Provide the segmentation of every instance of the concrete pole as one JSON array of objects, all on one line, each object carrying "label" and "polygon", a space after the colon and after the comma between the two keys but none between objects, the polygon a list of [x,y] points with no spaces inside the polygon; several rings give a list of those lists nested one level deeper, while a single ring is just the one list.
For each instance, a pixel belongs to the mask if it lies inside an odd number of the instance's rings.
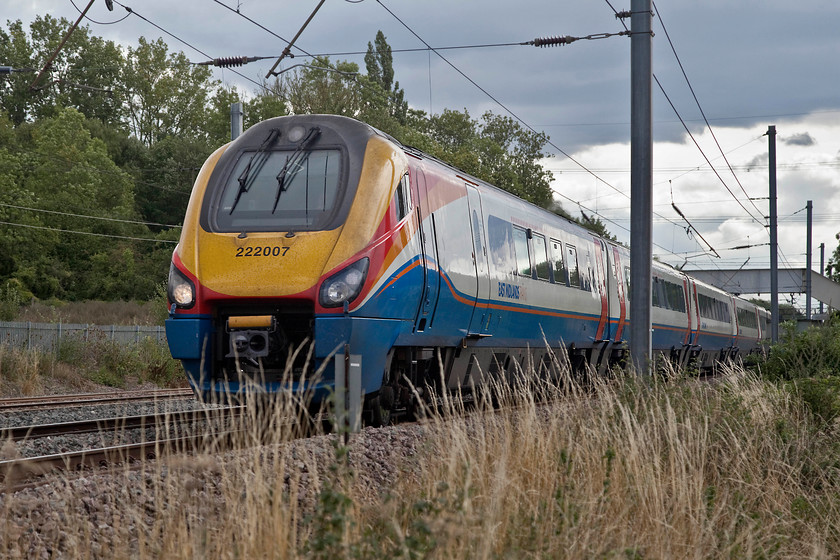
[{"label": "concrete pole", "polygon": [[813,203],[809,199],[806,204],[807,216],[806,252],[806,318],[809,322],[812,317],[811,305],[812,287],[812,224]]},{"label": "concrete pole", "polygon": [[230,114],[231,132],[231,142],[243,133],[243,111],[241,102],[231,104]]},{"label": "concrete pole", "polygon": [[778,342],[779,328],[778,272],[777,210],[776,157],[776,129],[774,125],[770,125],[768,129],[769,175],[770,232],[770,251],[771,315],[771,339],[773,343]]},{"label": "concrete pole", "polygon": [[631,213],[630,330],[630,354],[633,365],[639,374],[649,374],[652,355],[651,309],[652,257],[652,95],[651,0],[631,0]]},{"label": "concrete pole", "polygon": [[[825,244],[824,242],[820,244],[820,274],[825,276]],[[822,315],[824,312],[824,305],[822,301],[820,301],[819,308],[819,313]]]}]

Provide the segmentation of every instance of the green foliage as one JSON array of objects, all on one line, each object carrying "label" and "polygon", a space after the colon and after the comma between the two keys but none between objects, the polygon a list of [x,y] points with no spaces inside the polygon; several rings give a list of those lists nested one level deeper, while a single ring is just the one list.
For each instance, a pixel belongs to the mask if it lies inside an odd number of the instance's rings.
[{"label": "green foliage", "polygon": [[7,280],[0,285],[0,320],[5,321],[13,321],[17,315],[20,308],[23,304],[32,299],[33,294],[25,288],[19,279],[13,278]]},{"label": "green foliage", "polygon": [[[119,89],[113,87],[118,80],[122,55],[119,49],[114,43],[92,35],[88,26],[81,26],[74,31],[51,64],[51,72],[41,77],[34,92],[29,87],[35,75],[31,73],[16,73],[8,77],[8,87],[0,88],[0,105],[18,126],[29,119],[54,116],[60,107],[73,107],[90,117],[112,125],[120,123],[123,107]],[[35,17],[27,34],[20,20],[8,22],[8,31],[0,29],[0,60],[16,68],[31,68],[39,71],[64,37],[70,25],[69,21],[63,18],[59,20],[47,15]]]},{"label": "green foliage", "polygon": [[797,331],[795,322],[782,323],[779,342],[770,348],[766,359],[758,359],[752,367],[761,372],[764,377],[780,384],[803,404],[820,426],[831,425],[840,415],[840,318],[834,317],[822,326],[814,326],[802,331]]},{"label": "green foliage", "polygon": [[138,349],[140,368],[136,375],[141,382],[150,382],[162,387],[180,386],[184,383],[186,376],[180,361],[173,359],[166,343],[157,341],[147,336],[140,343]]},{"label": "green foliage", "polygon": [[[540,206],[551,207],[550,174],[540,165],[547,136],[527,130],[511,118],[487,112],[477,121],[466,112],[446,110],[434,116],[410,109],[394,72],[392,50],[381,30],[368,46],[363,75],[356,63],[317,58],[306,67],[283,75],[250,96],[214,81],[209,67],[190,64],[183,52],[170,52],[164,40],[139,38],[136,45],[123,48],[94,35],[83,25],[73,32],[35,91],[29,91],[32,73],[16,72],[4,78],[0,88],[0,223],[0,284],[11,279],[37,298],[146,300],[154,296],[156,284],[165,281],[172,250],[182,221],[195,178],[207,157],[230,137],[230,103],[244,103],[246,127],[268,118],[289,113],[331,113],[360,119],[399,139]],[[0,27],[0,61],[16,68],[40,69],[66,34],[71,22],[48,15],[34,19],[27,30],[18,19]],[[156,238],[160,243],[139,240]]]},{"label": "green foliage", "polygon": [[353,502],[344,489],[352,475],[347,465],[347,448],[339,444],[337,439],[334,443],[335,449],[335,460],[329,465],[327,477],[317,497],[317,505],[314,513],[306,518],[306,523],[310,526],[311,534],[305,545],[304,550],[310,557],[318,559],[348,558],[348,542],[347,533],[353,521],[352,510]]},{"label": "green foliage", "polygon": [[840,377],[828,377],[824,378],[803,378],[791,382],[791,390],[804,402],[808,409],[821,425],[830,424],[840,416]]},{"label": "green foliage", "polygon": [[466,109],[462,112],[447,110],[430,118],[426,135],[430,138],[424,149],[433,155],[456,166],[475,176],[544,208],[552,207],[553,201],[550,186],[550,173],[541,166],[540,160],[549,156],[541,151],[549,138],[543,134],[527,130],[511,118],[486,112],[479,121],[473,120]]},{"label": "green foliage", "polygon": [[840,319],[834,318],[821,327],[812,327],[798,333],[795,323],[782,323],[779,342],[770,347],[768,357],[760,366],[762,373],[771,380],[788,380],[808,378],[824,378],[832,376],[840,376]]},{"label": "green foliage", "polygon": [[130,379],[140,383],[151,382],[160,386],[179,386],[185,378],[181,363],[171,358],[165,344],[147,337],[136,344],[121,344],[106,337],[104,332],[94,328],[89,330],[87,336],[74,335],[62,338],[58,349],[57,360],[79,370],[83,377],[99,384],[116,387],[125,387]]},{"label": "green foliage", "polygon": [[358,64],[342,61],[331,63],[328,57],[317,57],[310,62],[308,67],[298,69],[283,85],[283,92],[293,114],[332,114],[357,117],[361,109],[361,94],[353,75],[359,72]]},{"label": "green foliage", "polygon": [[211,80],[212,72],[208,67],[192,65],[183,53],[169,53],[166,43],[161,38],[150,42],[141,36],[138,48],[128,47],[121,74],[122,85],[129,94],[126,98],[129,128],[133,135],[146,145],[150,145],[168,136],[180,136],[207,139],[202,127],[212,89],[218,86],[218,82]]},{"label": "green foliage", "polygon": [[[167,136],[152,145],[145,155],[143,163],[144,170],[140,174],[141,180],[136,182],[137,208],[143,220],[151,223],[169,225],[177,225],[182,223],[191,191],[196,177],[204,162],[214,149],[206,140],[181,136]],[[151,226],[155,231],[161,226]]]}]

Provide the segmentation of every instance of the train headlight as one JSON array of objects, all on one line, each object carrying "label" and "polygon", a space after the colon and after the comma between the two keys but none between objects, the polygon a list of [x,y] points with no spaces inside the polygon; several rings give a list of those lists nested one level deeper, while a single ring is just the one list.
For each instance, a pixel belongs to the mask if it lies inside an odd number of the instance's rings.
[{"label": "train headlight", "polygon": [[327,279],[323,283],[320,290],[320,302],[323,307],[337,307],[353,301],[359,294],[366,278],[369,265],[369,258],[363,258],[350,265]]},{"label": "train headlight", "polygon": [[180,308],[191,308],[195,302],[195,287],[192,281],[185,276],[173,263],[170,268],[168,283],[168,298],[170,302],[174,303]]}]

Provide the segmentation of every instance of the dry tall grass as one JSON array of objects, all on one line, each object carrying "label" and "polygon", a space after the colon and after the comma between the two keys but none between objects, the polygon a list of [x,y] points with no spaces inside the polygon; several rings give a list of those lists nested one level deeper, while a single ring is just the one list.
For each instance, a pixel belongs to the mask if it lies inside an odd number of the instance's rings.
[{"label": "dry tall grass", "polygon": [[68,302],[46,302],[36,301],[19,308],[12,320],[21,322],[93,324],[100,325],[136,325],[147,326],[162,325],[167,313],[165,300],[156,299],[148,302],[102,301]]},{"label": "dry tall grass", "polygon": [[[33,549],[30,536],[7,523],[0,531],[3,553],[20,555],[51,550],[73,557],[210,558],[774,558],[829,558],[840,549],[840,496],[838,492],[840,455],[833,426],[815,427],[802,405],[786,392],[741,371],[732,371],[718,384],[676,379],[668,383],[625,377],[596,381],[584,391],[567,381],[565,393],[580,393],[542,404],[529,387],[495,392],[492,400],[515,406],[501,411],[481,404],[464,417],[449,413],[459,406],[446,402],[420,426],[407,429],[423,433],[422,443],[412,447],[397,428],[364,431],[345,449],[336,435],[289,442],[291,426],[282,421],[288,411],[273,409],[270,423],[254,415],[243,427],[252,440],[269,438],[269,445],[243,451],[167,457],[143,471],[127,470],[115,483],[94,482],[102,496],[85,494],[91,485],[69,483],[50,498],[70,538],[54,527],[38,533],[44,541]],[[21,495],[2,499],[7,519],[13,519],[31,497]],[[273,427],[268,436],[260,431],[267,424]]]}]

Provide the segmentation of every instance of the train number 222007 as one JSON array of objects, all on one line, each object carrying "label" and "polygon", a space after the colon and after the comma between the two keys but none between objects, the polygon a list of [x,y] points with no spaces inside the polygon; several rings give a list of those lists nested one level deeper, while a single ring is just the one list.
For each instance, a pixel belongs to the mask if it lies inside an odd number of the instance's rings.
[{"label": "train number 222007", "polygon": [[285,256],[291,247],[281,246],[260,246],[252,247],[241,247],[237,248],[235,257],[272,257]]}]

